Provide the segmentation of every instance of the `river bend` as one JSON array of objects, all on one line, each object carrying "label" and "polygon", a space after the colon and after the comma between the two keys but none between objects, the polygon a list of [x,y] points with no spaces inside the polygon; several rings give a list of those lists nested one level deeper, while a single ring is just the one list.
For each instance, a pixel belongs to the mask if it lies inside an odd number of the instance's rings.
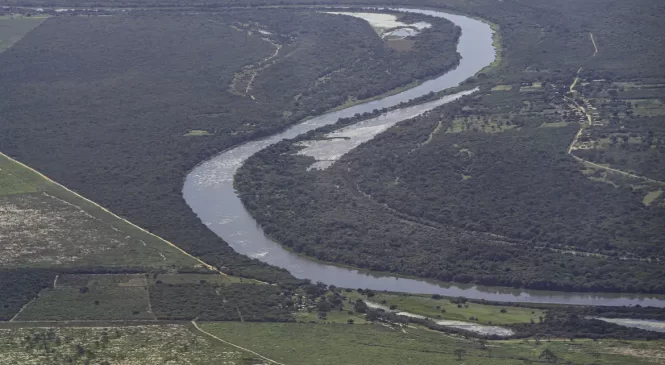
[{"label": "river bend", "polygon": [[293,138],[308,131],[334,123],[340,118],[350,117],[356,114],[394,106],[411,99],[457,86],[462,82],[493,62],[495,58],[495,52],[492,42],[492,30],[488,24],[468,17],[429,10],[398,8],[393,10],[423,14],[450,20],[462,29],[457,49],[462,58],[458,67],[439,77],[397,94],[316,117],[293,126],[283,132],[264,139],[248,142],[213,157],[199,165],[188,174],[183,189],[183,195],[187,203],[205,224],[237,252],[286,269],[296,277],[344,287],[416,293],[440,294],[447,296],[464,296],[469,298],[517,302],[602,305],[616,306],[635,305],[665,307],[665,299],[654,296],[596,293],[572,293],[525,290],[508,288],[455,285],[370,273],[319,262],[290,252],[268,238],[244,206],[233,188],[233,177],[245,160],[257,152],[281,140]]}]

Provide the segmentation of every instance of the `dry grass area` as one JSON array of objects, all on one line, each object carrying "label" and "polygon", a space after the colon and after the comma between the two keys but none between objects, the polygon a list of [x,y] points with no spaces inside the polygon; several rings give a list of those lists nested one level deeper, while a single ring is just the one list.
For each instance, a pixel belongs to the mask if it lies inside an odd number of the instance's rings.
[{"label": "dry grass area", "polygon": [[264,362],[250,354],[208,338],[200,337],[189,331],[188,327],[181,325],[155,325],[149,326],[115,327],[39,328],[0,329],[0,364],[20,364],[24,365],[51,364],[97,364],[120,365],[164,365],[187,364],[194,365],[213,364],[236,365],[263,364]]},{"label": "dry grass area", "polygon": [[20,264],[37,265],[56,265],[77,261],[88,256],[128,245],[129,241],[123,234],[101,224],[94,218],[79,208],[45,194],[20,194],[0,197],[0,238],[4,243],[0,248],[0,266],[12,266]]},{"label": "dry grass area", "polygon": [[197,266],[197,261],[164,242],[113,216],[103,209],[57,185],[37,173],[0,154],[0,268],[33,267],[151,267],[168,268]]},{"label": "dry grass area", "polygon": [[0,267],[31,266],[39,267],[69,265],[82,261],[103,266],[141,265],[145,263],[166,261],[158,251],[150,250],[139,240],[134,239],[123,232],[93,216],[77,206],[45,193],[31,193],[0,196]]}]

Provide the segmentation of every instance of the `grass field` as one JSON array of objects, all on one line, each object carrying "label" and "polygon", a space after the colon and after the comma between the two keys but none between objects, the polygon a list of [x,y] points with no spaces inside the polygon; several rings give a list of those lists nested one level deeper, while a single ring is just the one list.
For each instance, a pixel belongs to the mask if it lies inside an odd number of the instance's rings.
[{"label": "grass field", "polygon": [[[503,341],[486,343],[447,336],[443,334],[425,330],[408,328],[404,331],[378,325],[346,324],[312,324],[296,323],[282,324],[260,323],[205,323],[201,325],[203,329],[223,339],[248,348],[270,358],[289,365],[333,364],[448,364],[485,365],[546,363],[538,357],[547,348],[557,357],[557,363],[570,364],[653,364],[652,360],[665,361],[664,342],[589,341],[584,340],[570,341]],[[462,359],[458,360],[458,352]]]},{"label": "grass field", "polygon": [[643,199],[643,203],[648,206],[652,203],[657,199],[662,196],[663,192],[663,190],[655,190],[657,191],[652,191],[645,195]]},{"label": "grass field", "polygon": [[341,311],[337,310],[333,310],[329,312],[328,311],[325,318],[320,318],[317,311],[308,312],[306,311],[296,312],[296,321],[309,323],[311,322],[322,323],[349,324],[348,320],[352,320],[354,324],[363,324],[368,323],[365,319],[364,315],[353,312],[351,314],[346,310]]},{"label": "grass field", "polygon": [[469,321],[470,317],[478,318],[477,323],[486,324],[491,321],[491,323],[497,325],[519,323],[528,323],[532,320],[537,323],[540,317],[545,315],[543,311],[536,309],[517,307],[505,307],[472,303],[468,302],[460,305],[451,302],[448,298],[434,299],[427,295],[376,293],[374,297],[369,298],[362,296],[354,291],[347,296],[353,299],[359,298],[388,307],[395,305],[397,311],[404,311],[429,317],[439,319]]},{"label": "grass field", "polygon": [[222,364],[235,365],[263,364],[264,362],[252,355],[210,338],[196,335],[183,325],[155,325],[150,326],[115,327],[39,328],[0,329],[0,363],[29,365],[36,364],[93,364],[126,365],[188,364],[193,365]]},{"label": "grass field", "polygon": [[79,266],[116,267],[149,267],[168,268],[202,266],[197,260],[184,254],[176,248],[124,221],[105,210],[23,166],[0,154],[0,226],[9,239],[0,248],[0,267],[75,267]]},{"label": "grass field", "polygon": [[541,128],[560,128],[568,126],[570,123],[563,121],[562,122],[544,123],[539,127]]},{"label": "grass field", "polygon": [[629,101],[632,105],[632,109],[635,115],[638,116],[652,117],[665,115],[665,105],[662,100],[656,99],[629,99],[625,101]]},{"label": "grass field", "polygon": [[17,177],[5,171],[0,167],[0,196],[7,195],[35,192],[37,191],[36,187],[29,184],[25,183]]},{"label": "grass field", "polygon": [[143,320],[155,318],[151,310],[146,278],[144,274],[137,274],[133,275],[67,275],[57,278],[55,288],[46,289],[40,293],[39,297],[28,305],[24,309],[17,317],[17,321],[81,320]]},{"label": "grass field", "polygon": [[0,16],[0,53],[1,53],[10,47],[39,25],[47,18],[45,17],[35,17],[13,16]]},{"label": "grass field", "polygon": [[490,90],[493,91],[507,91],[512,89],[512,85],[496,85]]},{"label": "grass field", "polygon": [[186,136],[207,136],[212,134],[209,131],[205,130],[189,130],[188,132],[183,135]]}]

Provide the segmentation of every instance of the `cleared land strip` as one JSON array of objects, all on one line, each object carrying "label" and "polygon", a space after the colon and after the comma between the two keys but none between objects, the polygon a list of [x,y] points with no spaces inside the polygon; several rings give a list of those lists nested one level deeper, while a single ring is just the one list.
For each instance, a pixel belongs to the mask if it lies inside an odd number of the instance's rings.
[{"label": "cleared land strip", "polygon": [[62,189],[87,203],[92,205],[96,208],[125,224],[146,234],[174,248],[184,255],[194,260],[204,267],[221,275],[226,275],[213,266],[190,254],[174,244],[155,234],[146,230],[127,220],[115,214],[109,210],[93,201],[69,189],[63,185],[53,180],[31,167],[0,152],[0,156],[18,165],[36,175],[47,182],[56,186]]}]

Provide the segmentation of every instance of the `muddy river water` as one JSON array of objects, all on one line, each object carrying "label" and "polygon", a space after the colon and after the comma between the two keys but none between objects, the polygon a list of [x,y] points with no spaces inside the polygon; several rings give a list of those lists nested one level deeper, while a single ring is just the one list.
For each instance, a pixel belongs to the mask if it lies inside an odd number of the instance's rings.
[{"label": "muddy river water", "polygon": [[[488,24],[468,17],[429,10],[409,9],[393,9],[405,12],[419,13],[447,19],[461,27],[462,31],[457,50],[462,57],[459,66],[446,74],[394,95],[316,117],[295,125],[283,132],[264,139],[246,143],[213,157],[202,163],[190,172],[184,184],[183,195],[189,206],[210,229],[223,239],[237,252],[286,269],[296,277],[344,287],[417,293],[424,293],[502,301],[548,303],[608,305],[612,306],[635,305],[665,307],[665,298],[654,296],[597,293],[573,293],[537,291],[495,287],[467,286],[396,277],[391,275],[366,272],[319,262],[290,252],[268,238],[241,202],[233,187],[233,176],[245,160],[257,152],[281,140],[292,138],[315,128],[334,123],[340,118],[393,106],[416,97],[454,87],[495,60],[495,51],[492,45],[492,30]],[[424,104],[422,112],[429,107]],[[401,113],[397,110],[393,114]]]}]

